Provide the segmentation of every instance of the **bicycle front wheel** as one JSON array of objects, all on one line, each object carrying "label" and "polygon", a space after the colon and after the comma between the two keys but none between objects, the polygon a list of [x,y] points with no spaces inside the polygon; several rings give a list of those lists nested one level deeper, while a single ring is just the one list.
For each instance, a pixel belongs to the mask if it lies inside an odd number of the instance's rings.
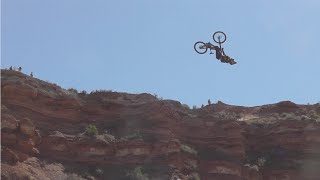
[{"label": "bicycle front wheel", "polygon": [[221,44],[225,42],[227,38],[225,33],[221,31],[218,31],[214,33],[213,36],[213,40],[217,43]]},{"label": "bicycle front wheel", "polygon": [[207,51],[207,47],[205,43],[201,41],[199,41],[194,44],[194,49],[197,53],[202,54],[206,53]]}]

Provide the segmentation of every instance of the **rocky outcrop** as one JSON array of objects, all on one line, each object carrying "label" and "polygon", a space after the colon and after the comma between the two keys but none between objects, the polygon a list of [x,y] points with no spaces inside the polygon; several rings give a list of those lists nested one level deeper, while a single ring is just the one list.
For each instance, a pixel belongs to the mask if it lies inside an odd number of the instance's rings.
[{"label": "rocky outcrop", "polygon": [[41,141],[41,137],[39,133],[35,128],[35,127],[29,118],[25,118],[21,120],[17,120],[14,116],[4,113],[1,120],[2,125],[1,128],[1,142],[2,149],[1,153],[6,161],[10,164],[14,164],[19,161],[23,161],[30,157],[35,156],[40,153],[37,148]]},{"label": "rocky outcrop", "polygon": [[1,129],[6,129],[12,131],[16,130],[18,127],[18,123],[16,119],[11,115],[7,114],[3,114],[1,117]]},{"label": "rocky outcrop", "polygon": [[[58,86],[23,74],[15,71],[2,70],[1,112],[2,170],[2,178],[10,179],[27,177],[36,179],[51,178],[53,171],[46,171],[44,161],[62,163],[54,167],[59,169],[57,177],[64,179],[68,176],[64,171],[78,178],[115,179],[122,179],[126,177],[136,178],[163,179],[177,178],[184,179],[267,180],[276,179],[317,179],[320,175],[320,105],[298,105],[290,101],[286,101],[263,106],[249,107],[234,106],[220,102],[197,109],[190,109],[176,101],[159,99],[149,94],[132,94],[107,91],[98,91],[87,94],[64,89]],[[97,135],[90,136],[84,133],[90,124],[97,127]]]}]

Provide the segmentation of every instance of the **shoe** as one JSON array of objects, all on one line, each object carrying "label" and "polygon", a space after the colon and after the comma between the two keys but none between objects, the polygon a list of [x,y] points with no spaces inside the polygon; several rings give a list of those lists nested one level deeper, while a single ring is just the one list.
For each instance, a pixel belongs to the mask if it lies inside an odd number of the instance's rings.
[{"label": "shoe", "polygon": [[234,59],[231,59],[230,64],[232,65],[238,63],[234,61]]}]

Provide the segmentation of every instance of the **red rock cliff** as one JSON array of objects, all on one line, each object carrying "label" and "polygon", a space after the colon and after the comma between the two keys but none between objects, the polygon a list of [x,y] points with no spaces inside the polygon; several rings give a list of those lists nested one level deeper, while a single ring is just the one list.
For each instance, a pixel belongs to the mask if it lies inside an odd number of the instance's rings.
[{"label": "red rock cliff", "polygon": [[[134,94],[100,91],[89,93],[78,93],[73,90],[66,90],[56,85],[26,75],[17,71],[1,70],[1,151],[2,159],[1,163],[2,171],[0,176],[4,179],[140,179],[198,179],[240,180],[320,179],[320,104],[310,105],[298,105],[288,101],[275,104],[253,107],[244,107],[228,105],[220,102],[197,109],[190,109],[176,101],[168,100],[161,100],[149,94]],[[98,134],[90,136],[89,124],[97,128]]]}]

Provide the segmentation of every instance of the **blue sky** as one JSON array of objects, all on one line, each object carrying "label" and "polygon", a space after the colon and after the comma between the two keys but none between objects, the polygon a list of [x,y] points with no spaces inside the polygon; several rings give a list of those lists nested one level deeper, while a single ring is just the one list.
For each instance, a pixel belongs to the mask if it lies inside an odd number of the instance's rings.
[{"label": "blue sky", "polygon": [[[37,0],[1,0],[1,67],[21,66],[26,74],[33,72],[36,77],[58,84],[65,88],[74,88],[87,91],[102,89],[132,93],[154,93],[165,99],[172,99],[191,106],[205,104],[209,98],[213,103],[219,100],[229,104],[251,106],[274,103],[284,100],[290,100],[300,104],[320,102],[320,48],[319,44],[320,40],[320,1],[316,0],[244,0],[240,1],[230,0],[218,1],[164,0],[160,1],[142,0],[131,1],[127,0],[89,0],[54,0],[49,1]],[[193,49],[194,43],[198,41],[213,42],[212,34],[219,30],[227,33],[227,40],[224,44],[225,52],[239,63],[233,66],[220,62],[208,53],[203,55],[197,54]]]}]

